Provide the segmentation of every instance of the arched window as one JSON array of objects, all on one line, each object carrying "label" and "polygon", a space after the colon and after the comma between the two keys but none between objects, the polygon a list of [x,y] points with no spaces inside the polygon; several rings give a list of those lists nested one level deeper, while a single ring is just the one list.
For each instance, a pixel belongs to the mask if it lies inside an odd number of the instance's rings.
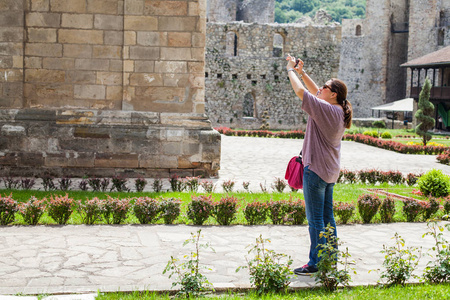
[{"label": "arched window", "polygon": [[246,117],[254,117],[254,98],[252,94],[251,93],[247,93],[244,97],[243,106],[243,116]]},{"label": "arched window", "polygon": [[283,36],[277,33],[275,35],[274,33],[273,44],[273,57],[282,57],[283,55],[283,50],[284,40]]},{"label": "arched window", "polygon": [[226,55],[231,56],[237,56],[237,52],[238,38],[235,32],[230,31],[230,32],[227,33],[226,38]]},{"label": "arched window", "polygon": [[357,25],[356,28],[356,33],[355,31],[356,36],[361,36],[361,25]]}]

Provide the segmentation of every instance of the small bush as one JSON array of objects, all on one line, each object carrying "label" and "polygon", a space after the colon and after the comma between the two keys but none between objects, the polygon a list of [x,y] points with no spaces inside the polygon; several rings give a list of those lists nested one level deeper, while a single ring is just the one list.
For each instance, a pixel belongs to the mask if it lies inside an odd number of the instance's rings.
[{"label": "small bush", "polygon": [[58,180],[59,186],[61,191],[68,191],[70,188],[72,184],[72,181],[70,177],[63,177]]},{"label": "small bush", "polygon": [[[162,180],[159,178],[155,178],[153,181],[152,187],[154,192],[157,193],[161,192],[162,191],[163,185]],[[142,186],[142,190],[145,186],[145,184],[143,188]]]},{"label": "small bush", "polygon": [[42,215],[44,214],[46,206],[45,203],[47,199],[46,198],[39,200],[33,196],[28,200],[30,201],[23,203],[22,202],[19,206],[19,212],[22,216],[24,220],[25,223],[29,225],[37,225]]},{"label": "small bush", "polygon": [[268,207],[269,217],[274,225],[281,224],[285,222],[286,217],[288,209],[288,205],[286,201],[280,200],[278,201],[271,201],[268,203]]},{"label": "small bush", "polygon": [[234,197],[222,197],[220,201],[219,202],[214,204],[213,209],[212,215],[220,225],[229,225],[235,218],[237,211],[237,205],[238,199]]},{"label": "small bush", "polygon": [[420,174],[408,173],[406,179],[406,183],[407,181],[408,186],[412,186],[416,184],[421,175]]},{"label": "small bush", "polygon": [[405,180],[402,173],[399,171],[388,171],[386,175],[387,175],[388,179],[388,181],[392,183],[393,184],[398,185],[403,184]]},{"label": "small bush", "polygon": [[418,216],[422,213],[422,207],[418,202],[417,200],[410,198],[412,199],[409,199],[403,200],[404,205],[403,206],[403,212],[406,216],[407,222],[414,222]]},{"label": "small bush", "polygon": [[243,182],[242,184],[245,191],[248,192],[249,190],[249,186],[250,182]]},{"label": "small bush", "polygon": [[355,205],[352,203],[338,202],[334,204],[334,211],[335,213],[339,218],[342,224],[347,224],[353,215],[355,209]]},{"label": "small bush", "polygon": [[18,179],[16,179],[10,176],[8,176],[4,178],[3,177],[3,181],[6,189],[17,189],[20,183],[20,180]]},{"label": "small bush", "polygon": [[[427,223],[429,230],[424,236],[428,235],[432,236],[435,242],[435,246],[430,249],[436,252],[431,256],[436,258],[434,259],[436,260],[428,262],[426,269],[425,267],[424,275],[425,281],[436,284],[442,283],[446,283],[450,282],[450,248],[449,250],[450,243],[444,237],[443,230],[444,232],[444,226],[439,225],[434,221]],[[447,229],[450,230],[450,225],[446,224]]]},{"label": "small bush", "polygon": [[110,184],[110,179],[108,178],[103,178],[100,182],[100,188],[102,192],[106,192]]},{"label": "small bush", "polygon": [[297,201],[293,201],[287,202],[286,211],[287,209],[287,220],[294,225],[302,225],[304,222],[306,218],[306,214],[305,203],[303,200],[298,199]]},{"label": "small bush", "polygon": [[205,180],[200,183],[200,184],[202,188],[203,188],[205,192],[210,194],[211,193],[214,191],[215,187],[214,183],[213,182],[208,180]]},{"label": "small bush", "polygon": [[81,217],[84,224],[91,225],[95,223],[96,221],[100,220],[102,212],[102,200],[101,200],[96,197],[92,199],[87,199],[84,203],[81,201],[78,202],[78,206],[77,209]]},{"label": "small bush", "polygon": [[35,180],[30,178],[22,178],[20,182],[20,185],[23,190],[28,190],[32,189],[32,188],[35,184]]},{"label": "small bush", "polygon": [[68,193],[64,196],[59,196],[55,195],[50,197],[50,200],[47,205],[47,211],[49,216],[57,223],[61,225],[66,224],[70,217],[73,211],[73,207],[74,201],[73,199],[68,197]]},{"label": "small bush", "polygon": [[371,185],[375,185],[379,179],[381,171],[374,169],[372,169],[367,171],[367,180]]},{"label": "small bush", "polygon": [[209,217],[213,208],[212,196],[198,195],[200,196],[192,196],[192,201],[189,203],[187,211],[187,217],[192,221],[194,225],[202,225]]},{"label": "small bush", "polygon": [[355,183],[357,180],[357,173],[353,171],[344,169],[343,171],[343,175],[344,179],[345,180],[351,184]]},{"label": "small bush", "polygon": [[11,223],[15,220],[15,214],[18,210],[18,205],[16,201],[12,198],[12,193],[11,195],[2,197],[0,194],[0,225],[7,225]]},{"label": "small bush", "polygon": [[88,184],[89,184],[88,180],[84,179],[82,179],[79,183],[79,189],[83,191],[87,191],[88,189]]},{"label": "small bush", "polygon": [[194,192],[195,194],[198,190],[199,184],[199,177],[186,177],[184,182],[186,189],[190,192]]},{"label": "small bush", "polygon": [[430,197],[428,201],[429,202],[421,202],[422,206],[422,210],[424,222],[432,218],[432,216],[438,212],[440,208],[440,203],[436,198]]},{"label": "small bush", "polygon": [[370,223],[372,219],[376,214],[378,210],[381,203],[381,202],[380,198],[376,195],[368,194],[363,194],[365,195],[361,195],[358,199],[358,209],[361,217],[363,221],[363,223]]},{"label": "small bush", "polygon": [[107,195],[107,199],[102,201],[102,215],[104,219],[107,224],[119,224],[124,221],[127,217],[128,212],[130,207],[130,199],[123,199],[113,198]]},{"label": "small bush", "polygon": [[441,170],[432,169],[420,177],[418,181],[418,186],[420,190],[425,196],[442,197],[449,195],[450,191],[450,176],[443,174]]},{"label": "small bush", "polygon": [[251,285],[256,288],[256,292],[260,295],[273,292],[286,292],[287,289],[290,283],[290,277],[292,273],[290,268],[293,262],[291,258],[284,254],[280,254],[268,249],[264,244],[271,241],[267,239],[263,239],[261,235],[256,240],[256,244],[249,251],[249,253],[255,253],[255,257],[248,261],[248,265],[240,267],[235,271],[237,272],[241,269],[245,268],[249,270]]},{"label": "small bush", "polygon": [[95,177],[90,177],[92,178],[88,178],[87,183],[88,181],[88,184],[94,192],[95,191],[100,191],[100,186],[101,180],[99,178]]},{"label": "small bush", "polygon": [[248,203],[244,209],[244,215],[249,225],[258,225],[263,224],[266,220],[268,211],[268,207],[266,203],[263,203],[255,201],[255,202]]},{"label": "small bush", "polygon": [[446,199],[445,197],[443,204],[444,214],[448,215],[449,213],[450,215],[450,199],[448,196]]},{"label": "small bush", "polygon": [[159,202],[156,199],[147,197],[141,197],[136,199],[134,204],[133,207],[134,213],[137,218],[141,224],[150,224],[156,220],[160,210]]},{"label": "small bush", "polygon": [[179,216],[181,212],[181,201],[180,199],[172,198],[163,198],[161,202],[160,203],[160,218],[163,218],[165,224],[173,224],[174,222]]},{"label": "small bush", "polygon": [[233,190],[235,183],[235,182],[231,180],[227,180],[222,183],[222,187],[225,193],[231,193]]},{"label": "small bush", "polygon": [[53,176],[52,176],[48,174],[43,174],[41,178],[42,180],[42,184],[44,188],[45,191],[49,191],[56,190],[56,187],[53,180],[54,180]]},{"label": "small bush", "polygon": [[147,180],[146,179],[142,177],[139,177],[135,179],[135,188],[137,192],[142,192],[147,184]]},{"label": "small bush", "polygon": [[179,192],[183,191],[184,187],[182,180],[175,174],[171,176],[169,180],[171,187],[172,191],[175,192]]},{"label": "small bush", "polygon": [[382,139],[391,139],[392,137],[391,133],[390,133],[386,131],[382,133],[381,136]]},{"label": "small bush", "polygon": [[282,193],[287,185],[286,181],[280,178],[275,178],[275,181],[273,185],[272,186],[273,189],[280,193]]},{"label": "small bush", "polygon": [[113,176],[112,181],[111,179],[112,183],[111,191],[115,190],[114,189],[118,192],[129,192],[129,189],[126,184],[127,184],[127,178],[121,175],[115,175],[117,176]]},{"label": "small bush", "polygon": [[393,222],[393,218],[395,214],[395,203],[394,199],[390,197],[386,197],[381,204],[380,207],[379,211],[380,211],[381,222],[385,223],[389,223]]},{"label": "small bush", "polygon": [[384,120],[377,120],[373,122],[372,121],[372,125],[373,127],[382,129],[386,128],[386,124]]}]

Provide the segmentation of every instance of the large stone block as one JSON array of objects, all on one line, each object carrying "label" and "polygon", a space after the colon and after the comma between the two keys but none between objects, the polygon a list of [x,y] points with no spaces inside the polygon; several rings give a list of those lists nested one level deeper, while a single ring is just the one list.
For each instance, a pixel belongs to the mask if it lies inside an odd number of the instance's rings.
[{"label": "large stone block", "polygon": [[64,12],[81,13],[85,13],[87,12],[87,8],[86,1],[84,0],[73,0],[69,1],[63,0],[50,0],[50,3],[51,11],[56,12]]},{"label": "large stone block", "polygon": [[152,47],[134,46],[130,46],[130,57],[131,59],[144,60],[158,60],[160,57],[160,48],[158,47]]},{"label": "large stone block", "polygon": [[0,12],[0,27],[22,27],[24,18],[23,17],[23,11],[10,11],[8,12]]},{"label": "large stone block", "polygon": [[0,27],[0,42],[23,42],[23,31],[22,27]]},{"label": "large stone block", "polygon": [[57,70],[35,69],[27,69],[25,75],[25,81],[28,82],[41,82],[56,83],[61,82],[59,83],[65,82],[65,72],[63,71]]},{"label": "large stone block", "polygon": [[138,45],[147,46],[166,46],[167,44],[167,33],[163,32],[154,32],[141,31],[137,32],[136,40]]},{"label": "large stone block", "polygon": [[105,59],[76,59],[75,64],[75,69],[82,70],[86,70],[105,71],[109,71],[110,64],[109,60]]},{"label": "large stone block", "polygon": [[98,14],[96,15],[95,16],[94,22],[94,26],[96,29],[109,30],[120,30],[120,32],[123,28],[123,16],[106,15]]},{"label": "large stone block", "polygon": [[192,45],[192,36],[190,32],[169,32],[168,35],[168,41],[167,46],[172,47],[191,47]]},{"label": "large stone block", "polygon": [[124,19],[124,29],[126,30],[143,31],[154,31],[158,30],[158,20],[156,17],[152,16],[125,16]]},{"label": "large stone block", "polygon": [[130,81],[130,85],[135,86],[162,86],[163,84],[162,75],[160,74],[155,73],[151,74],[141,73],[134,73],[132,74],[131,74],[129,79]]},{"label": "large stone block", "polygon": [[189,61],[193,59],[193,57],[191,51],[194,49],[188,48],[178,48],[162,47],[161,50],[161,58],[162,60],[181,61]]},{"label": "large stone block", "polygon": [[188,9],[188,3],[185,1],[145,1],[144,12],[146,15],[169,16],[182,16],[187,15]]},{"label": "large stone block", "polygon": [[107,154],[97,153],[95,156],[94,166],[100,168],[138,168],[139,164],[139,154]]},{"label": "large stone block", "polygon": [[93,58],[99,58],[120,59],[122,55],[122,47],[118,46],[112,46],[108,45],[110,46],[93,46]]},{"label": "large stone block", "polygon": [[122,11],[119,9],[123,2],[124,1],[110,0],[87,0],[87,11],[91,13],[106,14],[118,14]]},{"label": "large stone block", "polygon": [[56,13],[45,13],[35,12],[31,12],[26,14],[26,22],[27,26],[32,27],[48,27],[57,28],[61,25],[60,24],[61,15]]},{"label": "large stone block", "polygon": [[34,42],[41,43],[55,43],[57,39],[56,30],[57,29],[44,28],[40,29],[34,28],[29,28],[28,31],[28,41],[34,43]]},{"label": "large stone block", "polygon": [[62,50],[63,48],[61,44],[57,44],[35,43],[27,43],[25,46],[25,54],[28,56],[52,57],[61,57],[62,55]]},{"label": "large stone block", "polygon": [[159,21],[158,28],[161,31],[182,31],[191,32],[196,31],[197,23],[198,18],[194,17],[159,17]]},{"label": "large stone block", "polygon": [[94,16],[90,14],[71,14],[63,13],[61,19],[62,17],[61,23],[62,27],[78,29],[91,29],[93,28],[94,20]]},{"label": "large stone block", "polygon": [[43,69],[62,70],[70,70],[74,68],[75,63],[75,59],[73,58],[43,58],[42,63]]},{"label": "large stone block", "polygon": [[64,57],[83,58],[85,59],[92,58],[92,50],[93,46],[91,45],[80,45],[70,44],[67,44],[63,45],[63,55]]},{"label": "large stone block", "polygon": [[103,85],[75,85],[74,88],[74,95],[75,99],[105,99],[106,97],[106,87]]},{"label": "large stone block", "polygon": [[103,44],[103,31],[97,30],[88,30],[66,29],[59,29],[58,32],[58,42],[63,44],[67,43],[74,44],[94,44],[98,45]]}]

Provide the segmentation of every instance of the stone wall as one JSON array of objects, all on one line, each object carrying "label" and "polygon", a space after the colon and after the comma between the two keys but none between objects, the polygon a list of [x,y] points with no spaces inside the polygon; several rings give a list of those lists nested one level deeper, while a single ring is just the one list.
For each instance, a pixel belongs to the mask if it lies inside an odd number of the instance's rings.
[{"label": "stone wall", "polygon": [[208,22],[225,22],[242,21],[246,23],[250,23],[254,22],[259,23],[273,23],[274,21],[275,0],[207,0],[207,16]]},{"label": "stone wall", "polygon": [[131,176],[166,175],[173,173],[190,175],[199,174],[215,175],[219,167],[220,153],[220,135],[213,130],[205,114],[204,94],[206,11],[206,0],[158,1],[132,0],[31,0],[25,1],[5,0],[0,3],[0,75],[0,106],[2,110],[0,118],[0,153],[1,175],[36,175],[50,171],[58,175],[84,175],[108,176],[125,172]]},{"label": "stone wall", "polygon": [[236,128],[258,129],[263,123],[263,113],[268,112],[268,122],[271,129],[304,129],[307,116],[301,109],[301,103],[293,91],[286,73],[286,63],[285,58],[288,53],[302,58],[305,62],[305,69],[319,85],[336,76],[338,71],[341,39],[341,27],[336,25],[322,26],[310,26],[298,24],[293,25],[245,23],[240,22],[220,23],[207,23],[206,83],[206,109],[209,117],[214,126],[221,125]]}]

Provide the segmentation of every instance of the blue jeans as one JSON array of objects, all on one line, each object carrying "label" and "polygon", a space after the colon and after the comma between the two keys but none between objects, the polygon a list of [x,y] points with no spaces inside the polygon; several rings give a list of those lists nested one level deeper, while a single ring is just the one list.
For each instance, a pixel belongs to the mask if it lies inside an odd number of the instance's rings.
[{"label": "blue jeans", "polygon": [[319,249],[317,246],[321,244],[325,244],[326,242],[325,238],[320,238],[320,232],[325,231],[325,227],[329,224],[334,228],[334,234],[336,237],[336,225],[333,212],[333,193],[334,183],[328,183],[323,180],[307,166],[304,170],[303,179],[303,192],[305,200],[306,212],[309,228],[310,241],[311,241],[308,265],[312,266],[316,266],[319,261],[318,254]]}]

